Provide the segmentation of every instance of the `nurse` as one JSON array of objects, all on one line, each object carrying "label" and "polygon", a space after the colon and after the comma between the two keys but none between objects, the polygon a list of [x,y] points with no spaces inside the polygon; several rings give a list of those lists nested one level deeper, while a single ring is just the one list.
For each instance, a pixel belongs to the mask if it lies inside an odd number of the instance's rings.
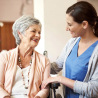
[{"label": "nurse", "polygon": [[56,73],[63,69],[63,76],[51,77],[43,81],[42,88],[44,88],[50,83],[54,82],[58,82],[64,85],[66,89],[65,91],[64,89],[65,94],[63,95],[67,98],[98,98],[98,17],[95,9],[90,3],[83,1],[79,1],[81,2],[78,2],[69,7],[66,12],[66,19],[67,25],[66,30],[70,32],[72,36],[72,37],[65,46],[61,54],[56,61],[51,64],[51,73]]}]

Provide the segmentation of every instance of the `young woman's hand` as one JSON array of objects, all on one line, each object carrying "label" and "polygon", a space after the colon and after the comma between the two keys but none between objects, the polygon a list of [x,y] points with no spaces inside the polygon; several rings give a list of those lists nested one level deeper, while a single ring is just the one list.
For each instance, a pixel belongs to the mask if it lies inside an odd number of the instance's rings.
[{"label": "young woman's hand", "polygon": [[42,89],[46,88],[49,84],[49,83],[58,82],[57,79],[57,77],[49,77],[49,78],[43,81],[41,86],[41,90]]}]

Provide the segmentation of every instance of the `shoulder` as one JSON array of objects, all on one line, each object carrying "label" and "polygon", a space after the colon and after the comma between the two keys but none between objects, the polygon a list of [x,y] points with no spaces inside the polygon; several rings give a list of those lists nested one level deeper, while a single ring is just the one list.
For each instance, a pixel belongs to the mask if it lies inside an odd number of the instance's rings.
[{"label": "shoulder", "polygon": [[79,39],[81,37],[76,37],[78,38],[71,38],[66,44],[63,49],[63,51],[66,51],[64,52],[69,51],[70,48],[70,51]]},{"label": "shoulder", "polygon": [[98,43],[94,50],[89,61],[89,67],[93,66],[93,68],[92,68],[92,72],[94,69],[93,69],[94,68],[98,67]]},{"label": "shoulder", "polygon": [[47,57],[42,54],[38,53],[40,52],[34,51],[37,58],[39,58],[41,60],[49,60]]},{"label": "shoulder", "polygon": [[76,43],[80,37],[76,37],[78,38],[71,38],[68,42],[67,44],[71,45],[72,44]]},{"label": "shoulder", "polygon": [[93,52],[91,58],[92,56],[94,60],[95,57],[98,58],[98,44],[97,44]]},{"label": "shoulder", "polygon": [[94,53],[97,53],[98,56],[98,44],[97,44],[94,50]]},{"label": "shoulder", "polygon": [[46,65],[50,63],[49,59],[45,56],[44,55],[39,53],[40,52],[34,51],[35,53],[35,57],[37,61],[41,63]]},{"label": "shoulder", "polygon": [[8,50],[2,50],[0,53],[0,58],[8,58],[12,55],[14,55],[16,50],[17,50],[15,47],[14,49]]},{"label": "shoulder", "polygon": [[36,51],[34,51],[35,55],[38,57],[44,58],[46,57],[42,54]]}]

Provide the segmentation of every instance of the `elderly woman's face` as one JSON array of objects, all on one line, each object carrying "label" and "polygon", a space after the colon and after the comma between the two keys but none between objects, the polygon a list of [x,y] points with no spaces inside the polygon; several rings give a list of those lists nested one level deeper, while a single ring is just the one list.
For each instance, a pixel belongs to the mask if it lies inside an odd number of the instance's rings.
[{"label": "elderly woman's face", "polygon": [[38,25],[33,25],[31,26],[26,30],[24,35],[22,39],[20,40],[31,47],[35,48],[38,44],[41,37],[41,27]]}]

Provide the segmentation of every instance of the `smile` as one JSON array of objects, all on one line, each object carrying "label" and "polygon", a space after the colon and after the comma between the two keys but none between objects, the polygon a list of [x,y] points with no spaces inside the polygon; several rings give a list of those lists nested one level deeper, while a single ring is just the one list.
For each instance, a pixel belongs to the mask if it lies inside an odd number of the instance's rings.
[{"label": "smile", "polygon": [[38,42],[40,40],[38,39],[32,39],[33,41]]}]

